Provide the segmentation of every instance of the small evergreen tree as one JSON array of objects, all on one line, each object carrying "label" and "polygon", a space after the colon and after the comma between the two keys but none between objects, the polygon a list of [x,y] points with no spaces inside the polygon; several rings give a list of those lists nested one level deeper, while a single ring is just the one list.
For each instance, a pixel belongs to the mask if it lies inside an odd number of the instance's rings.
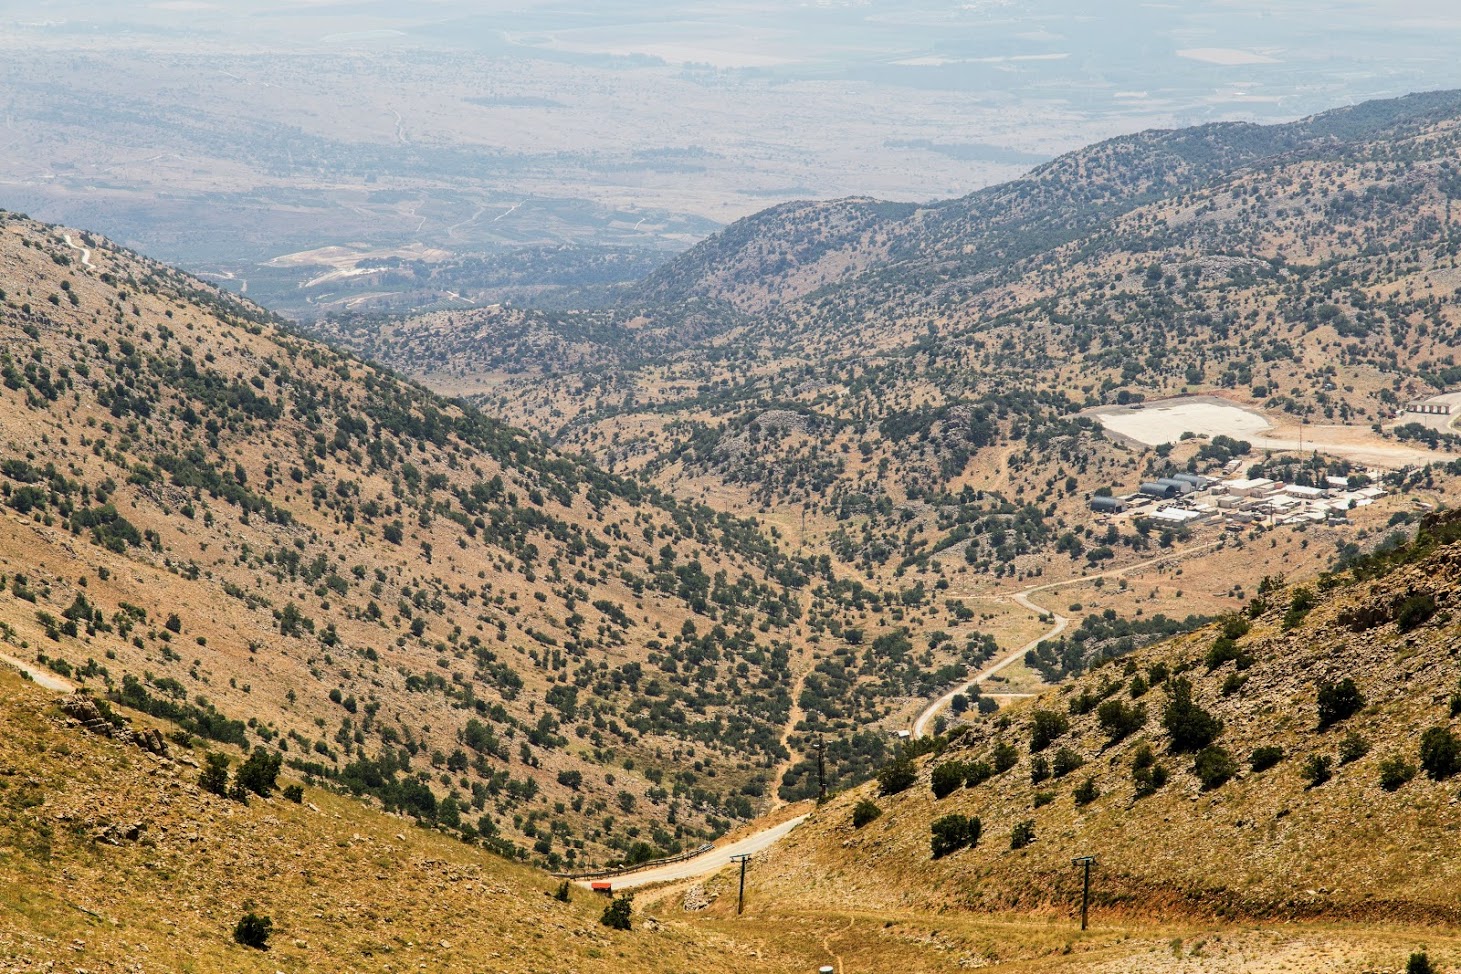
[{"label": "small evergreen tree", "polygon": [[854,827],[860,829],[882,815],[882,810],[878,805],[869,799],[864,799],[859,801],[854,807],[852,815],[852,823]]},{"label": "small evergreen tree", "polygon": [[966,787],[975,787],[987,781],[995,775],[995,769],[985,761],[975,761],[964,765],[965,781]]},{"label": "small evergreen tree", "polygon": [[205,755],[205,765],[200,774],[199,785],[203,790],[219,796],[224,796],[228,795],[229,761],[226,755],[212,752]]},{"label": "small evergreen tree", "polygon": [[277,786],[277,776],[281,768],[283,757],[281,753],[262,747],[255,747],[246,760],[241,764],[235,773],[235,780],[238,785],[262,797],[268,797]]},{"label": "small evergreen tree", "polygon": [[260,950],[267,950],[269,938],[272,932],[272,921],[268,916],[261,917],[250,911],[241,918],[236,925],[233,934],[233,939],[240,945]]},{"label": "small evergreen tree", "polygon": [[1033,843],[1036,837],[1035,820],[1027,819],[1016,823],[1013,828],[1011,838],[1011,849],[1016,850],[1022,849]]},{"label": "small evergreen tree", "polygon": [[1085,762],[1083,757],[1071,748],[1062,747],[1055,754],[1052,763],[1052,770],[1054,777],[1061,778],[1082,766]]},{"label": "small evergreen tree", "polygon": [[1416,773],[1416,767],[1399,756],[1393,756],[1379,761],[1379,783],[1382,789],[1388,792],[1395,792],[1413,779]]},{"label": "small evergreen tree", "polygon": [[1365,698],[1353,679],[1347,677],[1336,683],[1321,683],[1318,692],[1318,713],[1319,729],[1323,730],[1357,713],[1365,705]]},{"label": "small evergreen tree", "polygon": [[1172,750],[1176,752],[1197,752],[1211,744],[1221,732],[1222,722],[1205,710],[1192,699],[1192,684],[1183,677],[1170,680],[1168,687],[1168,699],[1163,711],[1162,724],[1170,737]]},{"label": "small evergreen tree", "polygon": [[1145,797],[1155,793],[1167,783],[1168,775],[1166,768],[1157,762],[1154,751],[1149,744],[1143,743],[1137,750],[1133,758],[1132,773],[1136,798]]},{"label": "small evergreen tree", "polygon": [[931,774],[931,787],[935,798],[942,799],[964,785],[965,775],[965,767],[962,762],[953,761],[940,764],[934,767]]},{"label": "small evergreen tree", "polygon": [[933,858],[938,859],[965,847],[977,845],[982,829],[981,820],[976,817],[968,817],[958,814],[951,814],[935,820],[931,826],[931,847]]},{"label": "small evergreen tree", "polygon": [[1461,770],[1461,745],[1448,727],[1437,726],[1427,729],[1422,736],[1420,747],[1420,765],[1433,780],[1443,780],[1451,777]]},{"label": "small evergreen tree", "polygon": [[1426,953],[1422,952],[1410,954],[1406,967],[1406,974],[1434,974],[1435,970],[1433,966],[1430,962]]},{"label": "small evergreen tree", "polygon": [[612,929],[627,931],[631,929],[632,894],[621,894],[613,899],[605,909],[600,920],[601,924]]},{"label": "small evergreen tree", "polygon": [[1130,705],[1118,699],[1110,699],[1101,703],[1097,709],[1098,720],[1108,739],[1108,744],[1115,744],[1139,730],[1147,721],[1147,712],[1144,705]]},{"label": "small evergreen tree", "polygon": [[900,754],[880,770],[877,777],[880,785],[880,795],[890,796],[901,792],[912,786],[916,780],[916,771],[912,761],[905,752]]},{"label": "small evergreen tree", "polygon": [[1359,733],[1351,732],[1340,742],[1338,752],[1340,764],[1349,764],[1366,756],[1370,750],[1370,742]]},{"label": "small evergreen tree", "polygon": [[1227,782],[1237,771],[1236,764],[1226,749],[1216,745],[1209,745],[1197,753],[1194,760],[1193,771],[1201,783],[1203,790],[1212,790]]},{"label": "small evergreen tree", "polygon": [[1093,777],[1088,776],[1073,792],[1074,800],[1077,806],[1084,806],[1094,801],[1101,795]]},{"label": "small evergreen tree", "polygon": [[1249,761],[1251,770],[1256,773],[1270,769],[1282,761],[1285,755],[1284,749],[1280,746],[1274,745],[1266,745],[1253,750]]},{"label": "small evergreen tree", "polygon": [[1309,788],[1317,787],[1329,781],[1332,776],[1332,759],[1326,755],[1314,754],[1309,757],[1303,767],[1302,773]]},{"label": "small evergreen tree", "polygon": [[1044,749],[1069,730],[1069,720],[1065,715],[1056,711],[1040,710],[1033,711],[1031,722],[1031,736],[1030,749],[1033,754]]}]

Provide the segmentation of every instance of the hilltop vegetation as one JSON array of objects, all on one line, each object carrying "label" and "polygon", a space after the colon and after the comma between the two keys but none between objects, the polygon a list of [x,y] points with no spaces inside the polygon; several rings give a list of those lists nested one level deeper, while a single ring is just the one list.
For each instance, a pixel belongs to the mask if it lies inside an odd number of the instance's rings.
[{"label": "hilltop vegetation", "polygon": [[[125,706],[172,720],[190,735],[279,752],[287,768],[509,854],[556,866],[647,857],[693,845],[764,808],[786,750],[782,740],[805,642],[801,625],[826,566],[787,556],[753,524],[671,496],[548,449],[538,439],[364,363],[292,335],[262,310],[86,235],[69,247],[60,231],[6,214],[0,231],[0,635],[6,653],[43,664]],[[841,605],[817,610],[840,627]]]}]

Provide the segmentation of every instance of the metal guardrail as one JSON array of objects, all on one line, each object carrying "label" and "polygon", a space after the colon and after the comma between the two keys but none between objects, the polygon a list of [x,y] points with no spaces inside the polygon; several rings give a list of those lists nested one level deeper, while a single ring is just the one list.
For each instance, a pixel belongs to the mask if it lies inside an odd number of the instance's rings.
[{"label": "metal guardrail", "polygon": [[707,843],[694,849],[671,856],[634,865],[609,869],[581,872],[554,872],[550,874],[556,878],[571,880],[586,880],[610,878],[635,873],[660,866],[690,860],[711,851],[715,848],[713,844]]}]

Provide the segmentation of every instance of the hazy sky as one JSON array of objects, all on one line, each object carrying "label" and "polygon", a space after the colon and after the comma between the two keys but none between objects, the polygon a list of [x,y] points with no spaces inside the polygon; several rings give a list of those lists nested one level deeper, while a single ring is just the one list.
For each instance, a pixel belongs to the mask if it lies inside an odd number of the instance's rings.
[{"label": "hazy sky", "polygon": [[[858,195],[915,201],[957,195],[1015,176],[1042,159],[1121,132],[1223,120],[1281,121],[1363,100],[1461,85],[1461,12],[1438,0],[956,0],[738,2],[378,0],[0,1],[0,203],[102,229],[172,259],[235,242],[210,230],[184,243],[172,231],[227,217],[257,220],[246,253],[368,233],[448,249],[589,239],[675,247],[729,220],[788,198]],[[275,216],[291,205],[325,211],[280,228]]]}]

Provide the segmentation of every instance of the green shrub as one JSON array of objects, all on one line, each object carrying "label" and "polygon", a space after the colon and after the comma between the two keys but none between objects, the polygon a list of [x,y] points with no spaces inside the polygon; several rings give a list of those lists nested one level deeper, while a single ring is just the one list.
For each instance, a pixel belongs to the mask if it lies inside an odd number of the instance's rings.
[{"label": "green shrub", "polygon": [[284,787],[282,791],[282,796],[287,800],[296,804],[301,804],[303,801],[303,788],[297,784],[292,784]]},{"label": "green shrub", "polygon": [[1079,753],[1068,747],[1062,747],[1055,753],[1052,765],[1052,770],[1054,777],[1061,778],[1079,768],[1086,762]]},{"label": "green shrub", "polygon": [[1205,710],[1192,699],[1192,684],[1184,678],[1177,678],[1170,681],[1168,688],[1168,699],[1163,711],[1162,724],[1170,737],[1173,752],[1195,752],[1204,749],[1214,741],[1222,731],[1222,722]]},{"label": "green shrub", "polygon": [[626,931],[631,930],[632,894],[622,894],[615,897],[605,909],[600,920],[601,924],[612,929]]},{"label": "green shrub", "polygon": [[203,790],[219,796],[226,796],[228,792],[228,773],[229,761],[228,756],[214,752],[209,752],[205,757],[205,765],[200,774],[199,785]]},{"label": "green shrub", "polygon": [[1209,672],[1217,669],[1226,663],[1231,661],[1236,662],[1238,670],[1246,669],[1252,664],[1252,657],[1239,648],[1234,640],[1224,636],[1216,640],[1206,655],[1204,661]]},{"label": "green shrub", "polygon": [[995,775],[995,769],[985,761],[975,761],[964,765],[966,787],[975,787],[987,781]]},{"label": "green shrub", "polygon": [[1332,773],[1333,760],[1327,755],[1314,754],[1309,757],[1304,764],[1301,772],[1309,788],[1318,787],[1331,779]]},{"label": "green shrub", "polygon": [[570,888],[570,884],[568,880],[563,880],[554,893],[553,898],[560,902],[567,903],[571,902]]},{"label": "green shrub", "polygon": [[1369,741],[1361,735],[1355,732],[1351,732],[1340,742],[1338,751],[1340,764],[1349,764],[1361,759],[1369,753],[1371,746]]},{"label": "green shrub", "polygon": [[1030,749],[1033,754],[1043,750],[1068,731],[1069,723],[1067,716],[1056,711],[1036,710],[1032,713],[1031,726],[1031,738]]},{"label": "green shrub", "polygon": [[1420,765],[1433,780],[1443,780],[1451,777],[1461,770],[1461,745],[1448,727],[1431,727],[1423,733],[1420,745]]},{"label": "green shrub", "polygon": [[268,797],[277,786],[277,776],[281,768],[283,757],[281,753],[260,746],[254,748],[247,759],[240,765],[235,774],[235,784],[263,797]]},{"label": "green shrub", "polygon": [[951,814],[935,820],[931,826],[931,847],[933,858],[938,859],[966,847],[977,845],[982,829],[982,825],[979,817],[969,817],[959,814]]},{"label": "green shrub", "polygon": [[233,940],[240,945],[260,950],[268,950],[268,941],[272,931],[272,921],[268,916],[260,917],[251,911],[247,913],[238,921],[233,932]]},{"label": "green shrub", "polygon": [[1076,806],[1084,806],[1094,801],[1101,795],[1093,777],[1088,777],[1072,792]]},{"label": "green shrub", "polygon": [[912,760],[905,754],[900,754],[897,758],[885,765],[877,774],[882,796],[888,796],[900,793],[913,785],[916,780],[916,772]]},{"label": "green shrub", "polygon": [[854,827],[860,829],[875,820],[883,814],[882,810],[874,801],[864,798],[855,805],[852,815],[852,823]]},{"label": "green shrub", "polygon": [[1284,759],[1285,753],[1282,747],[1275,745],[1268,745],[1257,748],[1252,752],[1249,762],[1251,770],[1256,773],[1270,769]]},{"label": "green shrub", "polygon": [[964,785],[965,773],[965,766],[962,762],[953,761],[940,764],[934,767],[931,774],[931,787],[935,798],[942,799]]},{"label": "green shrub", "polygon": [[1354,680],[1347,677],[1336,683],[1321,683],[1318,692],[1318,709],[1319,729],[1323,730],[1357,713],[1365,705],[1365,699]]},{"label": "green shrub", "polygon": [[1312,590],[1304,587],[1300,587],[1293,590],[1288,608],[1282,620],[1281,626],[1285,630],[1292,630],[1299,625],[1316,604],[1316,598]]},{"label": "green shrub", "polygon": [[995,773],[1002,773],[1014,767],[1019,762],[1019,753],[1015,746],[1002,742],[995,745],[992,757]]},{"label": "green shrub", "polygon": [[1424,952],[1410,954],[1406,967],[1406,974],[1435,974],[1435,969]]},{"label": "green shrub", "polygon": [[1057,796],[1055,792],[1051,791],[1041,791],[1034,794],[1032,800],[1033,807],[1037,809],[1049,804],[1053,802]]},{"label": "green shrub", "polygon": [[1043,755],[1037,755],[1030,760],[1030,779],[1032,784],[1037,785],[1052,777],[1049,762]]},{"label": "green shrub", "polygon": [[1036,837],[1035,820],[1028,819],[1016,823],[1012,829],[1011,840],[1011,850],[1017,850],[1022,849],[1032,844]]},{"label": "green shrub", "polygon": [[1139,798],[1149,796],[1164,787],[1168,780],[1168,774],[1166,768],[1157,762],[1154,751],[1149,744],[1143,743],[1137,750],[1133,758],[1132,775],[1135,788],[1135,797]]},{"label": "green shrub", "polygon": [[1198,752],[1194,759],[1193,772],[1198,778],[1204,790],[1212,790],[1227,782],[1237,772],[1237,767],[1231,755],[1226,749],[1216,745],[1209,745]]},{"label": "green shrub", "polygon": [[1401,602],[1396,615],[1397,626],[1401,632],[1407,632],[1416,628],[1428,621],[1435,613],[1437,609],[1435,598],[1427,592],[1410,596]]},{"label": "green shrub", "polygon": [[1118,699],[1108,699],[1099,705],[1097,709],[1098,720],[1108,739],[1108,743],[1115,744],[1140,729],[1147,722],[1147,711],[1144,705],[1130,705]]},{"label": "green shrub", "polygon": [[1417,771],[1416,767],[1397,755],[1379,761],[1379,783],[1382,789],[1388,792],[1394,792],[1413,779]]}]

